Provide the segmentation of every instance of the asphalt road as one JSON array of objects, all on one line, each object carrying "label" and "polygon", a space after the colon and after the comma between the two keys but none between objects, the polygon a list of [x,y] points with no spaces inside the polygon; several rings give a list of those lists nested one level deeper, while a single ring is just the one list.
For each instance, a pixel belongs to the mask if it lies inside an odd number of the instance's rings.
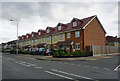
[{"label": "asphalt road", "polygon": [[21,55],[11,54],[13,55],[7,54],[3,54],[2,57],[2,77],[3,81],[5,80],[3,79],[30,79],[34,80],[36,79],[49,80],[54,79],[61,80],[70,80],[79,81],[83,80],[88,81],[108,81],[109,78],[109,81],[118,81],[118,71],[114,69],[118,66],[118,56],[113,56],[111,57],[98,60],[84,61],[56,61],[38,60],[34,58],[38,56],[28,55]]}]

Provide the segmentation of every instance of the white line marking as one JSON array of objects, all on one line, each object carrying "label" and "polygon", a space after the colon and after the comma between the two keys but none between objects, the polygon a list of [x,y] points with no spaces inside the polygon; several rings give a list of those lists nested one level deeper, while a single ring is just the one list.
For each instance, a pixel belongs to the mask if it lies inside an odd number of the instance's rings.
[{"label": "white line marking", "polygon": [[34,67],[40,69],[43,67]]},{"label": "white line marking", "polygon": [[102,69],[109,70],[111,69],[105,68]]},{"label": "white line marking", "polygon": [[75,80],[73,78],[65,76],[58,74],[48,71],[44,71],[46,72],[50,74],[51,74],[64,78],[72,80]]},{"label": "white line marking", "polygon": [[78,75],[65,72],[53,69],[52,70],[56,72],[63,73],[65,74],[74,76],[86,79],[93,80],[93,79],[86,77]]},{"label": "white line marking", "polygon": [[99,68],[97,67],[91,67],[94,68]]},{"label": "white line marking", "polygon": [[118,66],[113,70],[118,71],[118,69],[120,66],[119,64]]},{"label": "white line marking", "polygon": [[91,67],[89,66],[83,66],[86,67]]},{"label": "white line marking", "polygon": [[32,66],[37,66],[37,65],[30,63],[26,63]]}]

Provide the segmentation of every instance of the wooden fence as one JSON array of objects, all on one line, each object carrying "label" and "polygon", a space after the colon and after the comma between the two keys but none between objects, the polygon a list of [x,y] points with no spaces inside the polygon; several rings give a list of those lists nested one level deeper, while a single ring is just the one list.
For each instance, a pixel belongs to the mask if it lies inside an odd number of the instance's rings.
[{"label": "wooden fence", "polygon": [[93,51],[93,56],[100,56],[113,54],[120,53],[120,47],[108,46],[97,46],[93,45],[91,46],[87,46],[87,51],[89,47],[90,52],[91,51]]}]

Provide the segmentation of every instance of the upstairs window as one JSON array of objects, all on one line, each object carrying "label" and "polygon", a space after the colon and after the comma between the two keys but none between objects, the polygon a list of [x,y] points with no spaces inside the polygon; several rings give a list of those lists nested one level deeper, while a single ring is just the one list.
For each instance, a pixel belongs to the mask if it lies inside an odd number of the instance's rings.
[{"label": "upstairs window", "polygon": [[28,34],[26,37],[28,38]]},{"label": "upstairs window", "polygon": [[49,40],[49,37],[46,39]]},{"label": "upstairs window", "polygon": [[58,30],[61,30],[61,26],[58,26]]},{"label": "upstairs window", "polygon": [[73,23],[73,27],[77,27],[77,22],[75,20]]},{"label": "upstairs window", "polygon": [[56,36],[54,36],[54,40],[56,40]]},{"label": "upstairs window", "polygon": [[70,38],[70,33],[67,33],[67,38]]},{"label": "upstairs window", "polygon": [[41,40],[42,39],[39,39],[39,43]]},{"label": "upstairs window", "polygon": [[63,39],[63,34],[62,35],[61,33],[60,38]]},{"label": "upstairs window", "polygon": [[49,33],[49,29],[47,29],[47,33]]},{"label": "upstairs window", "polygon": [[43,38],[43,41],[45,41],[45,38]]},{"label": "upstairs window", "polygon": [[37,39],[34,41],[37,42]]},{"label": "upstairs window", "polygon": [[75,37],[79,37],[79,31],[76,31],[75,33]]},{"label": "upstairs window", "polygon": [[35,34],[32,34],[32,38],[34,35]]},{"label": "upstairs window", "polygon": [[38,35],[41,35],[41,32],[38,32]]}]

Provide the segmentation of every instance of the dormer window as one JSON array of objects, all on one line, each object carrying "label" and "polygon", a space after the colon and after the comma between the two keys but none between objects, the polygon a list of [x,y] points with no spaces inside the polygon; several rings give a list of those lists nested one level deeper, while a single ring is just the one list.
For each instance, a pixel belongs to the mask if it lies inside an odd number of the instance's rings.
[{"label": "dormer window", "polygon": [[75,20],[73,23],[73,27],[77,27],[77,22]]},{"label": "dormer window", "polygon": [[28,38],[28,34],[26,37]]},{"label": "dormer window", "polygon": [[35,34],[32,34],[32,38],[34,35]]},{"label": "dormer window", "polygon": [[49,33],[49,29],[47,29],[47,33]]},{"label": "dormer window", "polygon": [[58,26],[58,30],[61,30],[61,26]]},{"label": "dormer window", "polygon": [[38,35],[42,34],[40,33],[42,32],[38,32]]}]

